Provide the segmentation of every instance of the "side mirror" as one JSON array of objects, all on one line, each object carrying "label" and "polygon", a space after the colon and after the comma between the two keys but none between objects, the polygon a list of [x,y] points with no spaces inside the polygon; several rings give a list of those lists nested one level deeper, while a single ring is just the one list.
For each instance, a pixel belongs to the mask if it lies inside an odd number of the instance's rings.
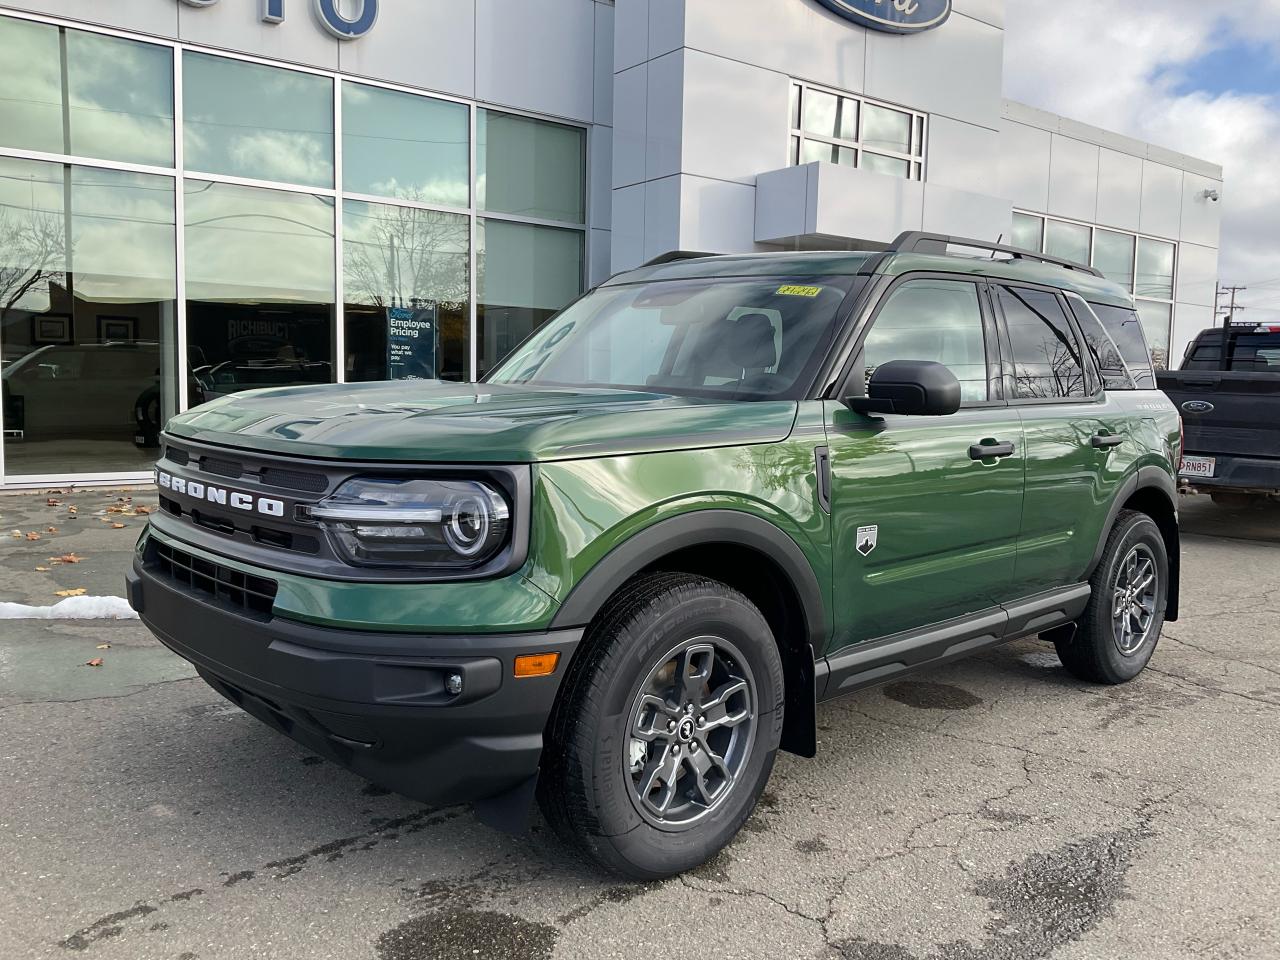
[{"label": "side mirror", "polygon": [[867,386],[867,397],[847,397],[844,402],[853,411],[866,414],[877,413],[928,416],[944,416],[953,414],[960,409],[962,397],[961,384],[949,368],[933,361],[897,360],[884,363],[876,368]]}]

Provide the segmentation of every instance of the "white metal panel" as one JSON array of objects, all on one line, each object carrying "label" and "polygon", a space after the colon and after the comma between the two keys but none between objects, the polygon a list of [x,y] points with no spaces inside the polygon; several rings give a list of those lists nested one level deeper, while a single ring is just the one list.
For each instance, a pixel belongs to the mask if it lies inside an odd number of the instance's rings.
[{"label": "white metal panel", "polygon": [[648,46],[649,38],[649,0],[625,0],[615,6],[614,29],[614,54],[615,70],[622,71],[646,62],[649,58]]},{"label": "white metal panel", "polygon": [[609,125],[613,124],[613,81],[615,65],[614,54],[615,8],[612,4],[596,2],[594,6],[594,33],[593,118],[596,123]]},{"label": "white metal panel", "polygon": [[680,224],[679,245],[681,249],[721,253],[751,252],[754,248],[755,186],[687,175],[680,177]]},{"label": "white metal panel", "polygon": [[1141,206],[1141,232],[1161,237],[1176,238],[1180,232],[1184,173],[1178,169],[1151,161],[1144,161]]},{"label": "white metal panel", "polygon": [[954,0],[954,12],[980,20],[997,27],[1003,27],[1005,23],[1005,0]]},{"label": "white metal panel", "polygon": [[680,249],[680,177],[673,176],[648,182],[645,186],[644,229],[644,248],[643,259],[646,261],[665,253]]},{"label": "white metal panel", "polygon": [[698,0],[686,4],[685,46],[852,92],[863,92],[868,31],[838,16],[811,0]]},{"label": "white metal panel", "polygon": [[995,242],[1000,240],[1009,241],[1012,230],[1012,205],[1009,201],[983,194],[928,182],[924,186],[924,198],[922,228],[926,231]]},{"label": "white metal panel", "polygon": [[897,35],[873,31],[867,31],[867,43],[865,93],[874,97],[995,129],[999,127],[1002,105],[1003,29],[960,15],[954,15],[942,28],[915,35]]},{"label": "white metal panel", "polygon": [[632,268],[644,262],[645,203],[646,184],[640,183],[613,190],[613,215],[611,237],[611,254],[610,261],[613,272]]},{"label": "white metal panel", "polygon": [[[337,70],[340,41],[321,27],[309,8],[291,10],[290,16],[282,23],[262,22],[260,5],[255,2],[223,2],[207,7],[195,7],[174,2],[178,12],[178,35],[181,40],[277,60]],[[385,30],[385,23],[380,22],[374,33]],[[368,41],[367,37],[350,43],[358,44]]]},{"label": "white metal panel", "polygon": [[1098,187],[1096,220],[1099,224],[1131,231],[1138,231],[1140,223],[1143,162],[1140,158],[1106,148],[1100,150],[1098,168]]},{"label": "white metal panel", "polygon": [[475,77],[476,17],[475,0],[451,0],[447,3],[397,3],[384,1],[380,4],[378,24],[361,40],[341,44],[339,54],[341,68],[344,72],[470,98],[475,95]]},{"label": "white metal panel", "polygon": [[681,50],[650,60],[647,65],[647,81],[645,165],[645,178],[651,180],[673,175],[681,170],[684,145],[682,141],[682,121],[685,99],[688,95],[685,85],[685,60],[687,51]]},{"label": "white metal panel", "polygon": [[537,3],[512,3],[508,0],[476,0],[476,97],[480,100],[588,122],[593,116],[594,63],[594,0],[541,0]]},{"label": "white metal panel", "polygon": [[588,287],[596,286],[612,275],[611,265],[611,250],[612,238],[610,230],[591,229],[588,236],[589,249],[588,264]]},{"label": "white metal panel", "polygon": [[176,38],[178,29],[178,3],[173,0],[70,0],[5,0],[3,7],[66,18],[169,38]]},{"label": "white metal panel", "polygon": [[1187,348],[1197,334],[1216,325],[1213,308],[1207,306],[1179,303],[1175,305],[1172,337],[1170,345],[1170,368],[1180,367]]},{"label": "white metal panel", "polygon": [[[684,51],[684,110],[681,172],[750,184],[758,174],[786,164],[788,151],[788,79],[779,73],[691,50]],[[650,129],[653,137],[653,104],[651,100]]]},{"label": "white metal panel", "polygon": [[588,166],[589,178],[588,216],[592,227],[603,229],[610,229],[612,217],[612,153],[613,131],[611,127],[597,125],[588,130],[589,162]]},{"label": "white metal panel", "polygon": [[1176,300],[1182,303],[1206,306],[1213,306],[1218,277],[1219,251],[1215,248],[1184,242],[1179,245],[1177,269]]},{"label": "white metal panel", "polygon": [[1000,192],[1020,208],[1042,212],[1048,209],[1052,137],[1049,132],[1017,122],[1003,121],[1001,125],[999,147]]},{"label": "white metal panel", "polygon": [[614,87],[613,185],[615,189],[642,182],[646,179],[648,79],[648,64],[642,64],[615,74]]},{"label": "white metal panel", "polygon": [[[687,0],[648,0],[649,16],[648,57],[652,59],[680,48],[684,45]],[[695,4],[704,0],[694,0]]]},{"label": "white metal panel", "polygon": [[941,116],[930,117],[927,155],[928,167],[927,178],[929,182],[964,190],[976,188],[993,188],[993,171],[998,169],[1004,144],[999,133],[990,129]]},{"label": "white metal panel", "polygon": [[[1220,242],[1223,182],[1188,172],[1184,174],[1182,207],[1179,237],[1184,241],[1217,248]],[[1205,195],[1210,192],[1216,192],[1220,199],[1215,202]]]},{"label": "white metal panel", "polygon": [[1099,147],[1060,135],[1053,135],[1050,174],[1048,214],[1091,222],[1097,214]]},{"label": "white metal panel", "polygon": [[754,239],[758,242],[785,242],[813,231],[815,225],[809,218],[812,212],[808,200],[810,188],[816,186],[819,164],[811,164],[785,167],[762,174],[756,180]]}]

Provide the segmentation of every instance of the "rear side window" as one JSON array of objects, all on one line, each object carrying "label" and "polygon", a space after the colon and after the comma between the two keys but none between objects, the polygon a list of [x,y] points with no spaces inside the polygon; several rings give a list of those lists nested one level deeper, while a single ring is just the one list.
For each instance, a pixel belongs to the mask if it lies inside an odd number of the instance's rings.
[{"label": "rear side window", "polygon": [[1104,387],[1109,390],[1136,390],[1135,382],[1119,349],[1094,311],[1082,299],[1068,295],[1067,301],[1083,334],[1087,348],[1102,378]]},{"label": "rear side window", "polygon": [[1090,303],[1089,307],[1103,323],[1104,328],[1118,348],[1132,376],[1136,389],[1156,389],[1156,381],[1150,352],[1139,316],[1135,309],[1118,307],[1099,303]]},{"label": "rear side window", "polygon": [[[1232,335],[1229,342],[1228,370],[1238,372],[1280,374],[1280,330],[1265,330]],[[1185,370],[1207,369],[1212,370],[1222,370],[1220,359],[1221,333],[1216,338],[1206,341],[1198,341],[1183,366]]]},{"label": "rear side window", "polygon": [[1015,375],[1014,397],[1018,399],[1084,399],[1088,394],[1081,348],[1057,296],[1048,292],[1024,288],[998,287],[998,296],[1005,318]]}]

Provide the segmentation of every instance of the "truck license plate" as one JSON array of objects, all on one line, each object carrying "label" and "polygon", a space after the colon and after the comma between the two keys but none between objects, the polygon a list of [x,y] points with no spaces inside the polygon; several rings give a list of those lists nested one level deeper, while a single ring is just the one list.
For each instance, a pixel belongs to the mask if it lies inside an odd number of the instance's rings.
[{"label": "truck license plate", "polygon": [[1180,468],[1180,475],[1186,477],[1211,478],[1215,477],[1216,458],[1206,457],[1184,456]]}]

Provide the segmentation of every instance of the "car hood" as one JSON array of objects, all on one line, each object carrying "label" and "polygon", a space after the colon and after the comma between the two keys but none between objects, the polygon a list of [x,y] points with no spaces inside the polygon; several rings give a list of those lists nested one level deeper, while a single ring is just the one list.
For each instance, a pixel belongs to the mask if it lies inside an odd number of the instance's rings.
[{"label": "car hood", "polygon": [[321,458],[411,462],[530,462],[781,441],[791,433],[798,407],[794,401],[729,402],[614,389],[586,389],[416,381],[387,383],[310,386],[250,391],[204,404],[173,419],[167,429],[172,436],[223,445]]}]

